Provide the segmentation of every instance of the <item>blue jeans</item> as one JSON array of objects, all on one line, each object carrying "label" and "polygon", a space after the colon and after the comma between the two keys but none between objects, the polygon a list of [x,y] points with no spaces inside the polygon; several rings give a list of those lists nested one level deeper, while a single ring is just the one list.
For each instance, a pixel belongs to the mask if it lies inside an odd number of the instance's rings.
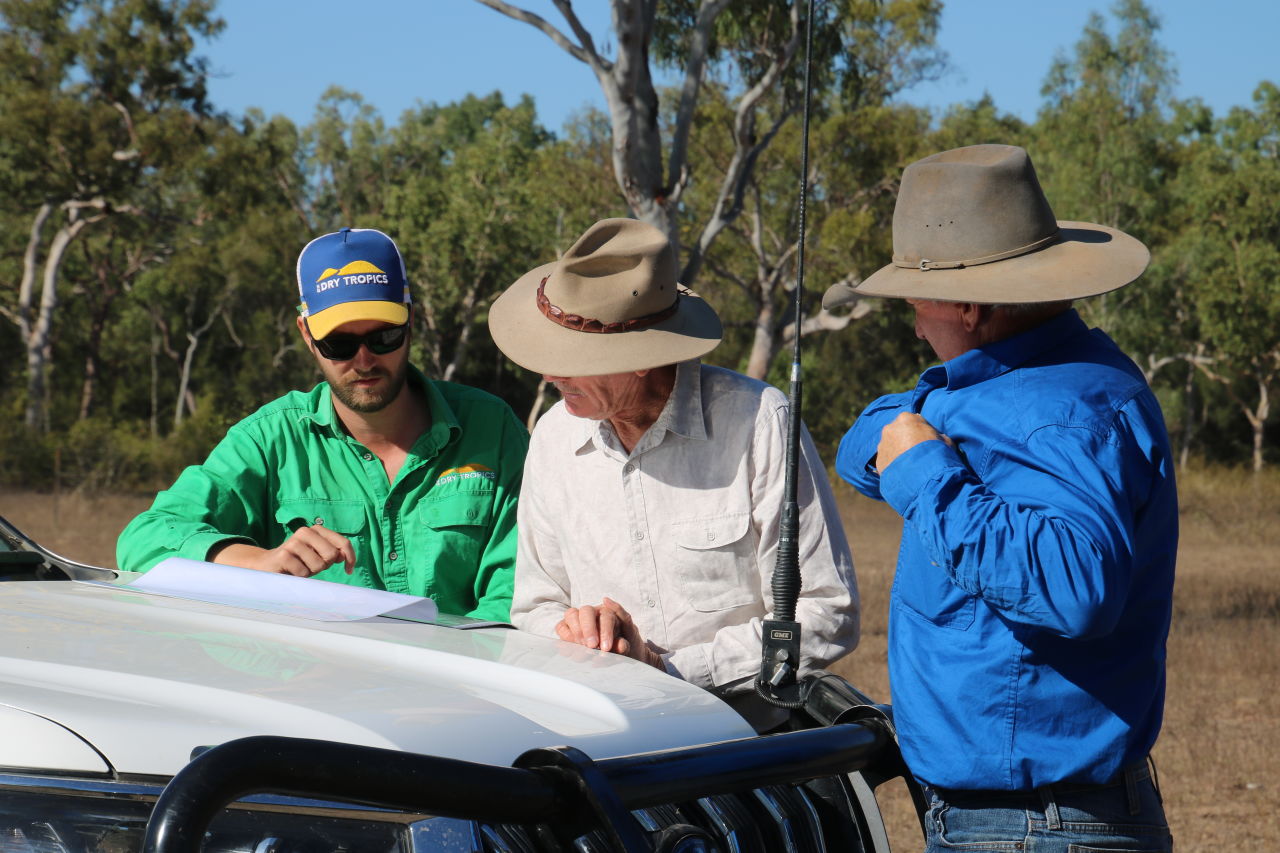
[{"label": "blue jeans", "polygon": [[1126,851],[1146,853],[1172,853],[1172,840],[1158,789],[1145,762],[1126,769],[1112,782],[1104,785],[1056,784],[1029,792],[963,791],[925,788],[931,804],[927,816],[927,853],[947,851],[1020,851],[1024,853],[1100,853],[1104,851]]}]

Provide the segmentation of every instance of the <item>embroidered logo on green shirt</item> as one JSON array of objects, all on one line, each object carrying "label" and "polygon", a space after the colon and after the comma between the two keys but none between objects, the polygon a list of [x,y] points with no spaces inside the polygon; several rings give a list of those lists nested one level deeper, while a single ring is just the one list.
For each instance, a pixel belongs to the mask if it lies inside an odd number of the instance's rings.
[{"label": "embroidered logo on green shirt", "polygon": [[470,463],[443,471],[437,480],[435,485],[441,485],[461,479],[481,479],[492,480],[496,479],[496,474],[492,469],[478,463]]}]

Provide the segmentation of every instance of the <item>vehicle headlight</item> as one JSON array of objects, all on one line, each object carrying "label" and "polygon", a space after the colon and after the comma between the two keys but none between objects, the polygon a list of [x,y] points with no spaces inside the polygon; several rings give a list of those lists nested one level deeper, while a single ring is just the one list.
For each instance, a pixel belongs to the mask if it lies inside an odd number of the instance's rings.
[{"label": "vehicle headlight", "polygon": [[[122,793],[112,796],[97,792],[5,789],[0,789],[0,853],[132,853],[141,849],[154,796]],[[215,853],[330,853],[337,851],[369,853],[408,853],[412,850],[411,829],[415,816],[386,813],[386,819],[371,819],[368,812],[352,813],[342,809],[305,808],[285,810],[270,804],[238,804],[216,817],[206,833],[203,850]]]}]

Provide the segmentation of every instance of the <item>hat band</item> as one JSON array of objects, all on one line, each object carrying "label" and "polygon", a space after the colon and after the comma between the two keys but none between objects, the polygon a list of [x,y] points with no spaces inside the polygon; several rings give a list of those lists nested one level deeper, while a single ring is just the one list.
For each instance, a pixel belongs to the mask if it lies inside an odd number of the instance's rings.
[{"label": "hat band", "polygon": [[667,308],[651,314],[623,321],[606,323],[597,319],[585,318],[579,315],[568,313],[551,303],[544,293],[544,288],[549,276],[544,276],[537,290],[537,304],[542,313],[549,319],[564,327],[578,331],[605,334],[631,331],[655,325],[672,316],[676,313],[679,303],[679,292],[674,302]]},{"label": "hat band", "polygon": [[957,269],[994,262],[1030,253],[1042,248],[1057,239],[1059,231],[1056,227],[1052,233],[1041,239],[1021,247],[1002,252],[976,258],[956,261],[940,261],[923,258],[915,262],[896,256],[892,259],[895,267],[925,271],[934,270]]}]

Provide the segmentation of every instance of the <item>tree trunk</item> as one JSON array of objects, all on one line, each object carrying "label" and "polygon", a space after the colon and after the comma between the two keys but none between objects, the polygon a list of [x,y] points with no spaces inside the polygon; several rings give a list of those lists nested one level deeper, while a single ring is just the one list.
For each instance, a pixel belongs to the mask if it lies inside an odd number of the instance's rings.
[{"label": "tree trunk", "polygon": [[1253,470],[1259,473],[1263,468],[1263,446],[1265,426],[1269,417],[1269,391],[1267,378],[1260,376],[1257,379],[1259,398],[1259,402],[1250,421],[1253,431],[1253,448],[1252,452]]},{"label": "tree trunk", "polygon": [[91,416],[96,387],[97,375],[97,361],[91,354],[86,356],[80,404],[78,415],[78,420],[82,421],[86,420]]},{"label": "tree trunk", "polygon": [[99,306],[100,310],[94,312],[86,346],[85,364],[80,407],[78,419],[84,421],[92,415],[96,394],[96,387],[98,379],[102,336],[105,328],[111,300],[109,296],[103,304]]},{"label": "tree trunk", "polygon": [[[616,0],[612,2],[616,57],[612,62],[601,56],[568,0],[554,0],[574,39],[540,16],[501,0],[478,0],[496,11],[537,28],[565,51],[592,69],[604,95],[611,121],[613,170],[621,193],[636,217],[664,231],[680,258],[679,199],[690,179],[687,146],[718,18],[731,4],[731,0],[703,0],[689,32],[683,82],[671,135],[670,156],[664,170],[664,138],[659,118],[659,101],[652,81],[649,56],[657,5],[653,0]],[[691,286],[714,239],[741,213],[743,196],[759,156],[794,109],[787,109],[766,133],[756,134],[755,117],[766,94],[777,88],[783,72],[791,63],[801,40],[799,4],[790,4],[790,30],[783,45],[759,48],[771,61],[738,101],[733,131],[735,151],[727,173],[721,179],[720,197],[680,273],[681,283]]]},{"label": "tree trunk", "polygon": [[1180,470],[1186,470],[1191,445],[1195,427],[1194,392],[1194,383],[1195,369],[1194,365],[1189,364],[1187,368],[1187,374],[1184,386],[1184,419],[1178,465]]},{"label": "tree trunk", "polygon": [[181,369],[178,392],[176,396],[173,420],[173,428],[175,432],[182,424],[185,405],[187,400],[191,366],[199,340],[198,336],[188,332],[187,336],[188,342]]},{"label": "tree trunk", "polygon": [[158,438],[159,379],[158,372],[158,357],[160,353],[160,337],[153,325],[151,339],[150,366],[150,409],[149,420],[150,434],[152,438]]},{"label": "tree trunk", "polygon": [[771,298],[760,306],[755,320],[753,341],[745,373],[752,378],[764,380],[776,351],[777,341],[775,330],[775,309]]},{"label": "tree trunk", "polygon": [[[193,413],[195,409],[194,398],[189,388],[192,363],[200,339],[214,323],[217,317],[221,312],[221,308],[216,308],[210,312],[204,323],[197,329],[187,332],[188,345],[185,352],[182,365],[173,423],[175,431],[182,424],[184,406]],[[189,315],[194,315],[194,311],[189,311]]]},{"label": "tree trunk", "polygon": [[546,399],[547,380],[545,378],[540,379],[534,401],[526,420],[527,428],[531,433],[541,413]]},{"label": "tree trunk", "polygon": [[32,324],[32,302],[39,265],[39,249],[43,236],[43,229],[54,208],[50,202],[42,204],[33,220],[29,238],[23,260],[23,273],[19,291],[18,314],[18,325],[24,342],[30,339]]},{"label": "tree trunk", "polygon": [[60,269],[68,247],[80,232],[93,219],[73,219],[69,224],[59,229],[51,243],[45,262],[40,306],[25,343],[28,376],[25,421],[27,426],[45,431],[49,429],[48,412],[48,373],[51,368],[52,344],[51,334],[53,318],[58,302],[57,288]]},{"label": "tree trunk", "polygon": [[474,324],[471,322],[474,314],[480,282],[474,280],[465,293],[460,305],[460,332],[454,351],[453,356],[441,375],[445,381],[454,381],[454,378],[465,358]]},{"label": "tree trunk", "polygon": [[1252,465],[1254,473],[1260,472],[1263,468],[1263,457],[1262,453],[1263,445],[1263,425],[1260,421],[1252,424],[1253,432]]}]

